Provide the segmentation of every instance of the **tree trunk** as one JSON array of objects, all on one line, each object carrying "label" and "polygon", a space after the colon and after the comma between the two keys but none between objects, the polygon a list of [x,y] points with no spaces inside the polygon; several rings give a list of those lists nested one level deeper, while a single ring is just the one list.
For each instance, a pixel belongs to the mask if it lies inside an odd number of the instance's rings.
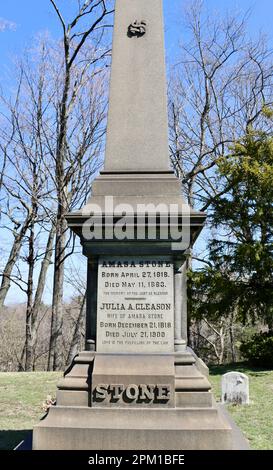
[{"label": "tree trunk", "polygon": [[267,315],[266,324],[267,322],[268,331],[272,333],[273,333],[273,315],[270,311],[270,313],[271,314]]},{"label": "tree trunk", "polygon": [[65,38],[65,61],[66,65],[65,74],[65,80],[61,104],[60,119],[60,123],[58,131],[58,135],[56,155],[56,165],[55,169],[58,204],[58,208],[56,226],[55,255],[52,308],[51,333],[50,339],[48,363],[48,370],[60,370],[63,366],[63,350],[62,337],[63,315],[63,308],[62,304],[63,300],[64,268],[64,261],[66,245],[66,231],[67,225],[65,217],[68,208],[67,197],[67,189],[65,181],[65,172],[64,168],[65,162],[65,154],[67,134],[68,106],[68,98],[70,86],[70,75],[71,71],[68,65],[69,61],[69,50],[66,42],[67,38]]},{"label": "tree trunk", "polygon": [[225,332],[223,327],[221,327],[219,332],[220,346],[219,363],[219,365],[223,364],[224,355],[225,347]]},{"label": "tree trunk", "polygon": [[27,293],[27,298],[26,321],[26,329],[25,352],[25,371],[32,371],[32,317],[33,295],[33,284],[34,262],[34,218],[31,223],[30,229],[29,244],[28,262],[29,268],[28,276]]},{"label": "tree trunk", "polygon": [[54,276],[53,287],[52,313],[51,324],[51,330],[48,363],[48,370],[60,370],[63,366],[63,348],[62,337],[63,315],[63,295],[64,273],[64,263],[63,259],[65,255],[66,241],[66,222],[64,218],[63,208],[60,208],[59,215],[60,217],[57,223],[56,233],[55,250]]},{"label": "tree trunk", "polygon": [[31,368],[27,370],[35,370],[34,364],[35,362],[34,353],[35,355],[35,346],[37,342],[38,324],[38,315],[44,291],[47,272],[49,266],[51,262],[53,247],[53,243],[55,232],[55,228],[53,225],[50,231],[46,247],[44,259],[43,259],[39,276],[35,295],[31,310],[30,309],[29,313],[27,308],[27,318],[31,319],[31,326],[28,321],[28,328],[31,329],[31,340],[28,340],[29,336],[27,334],[24,346],[22,351],[18,370],[21,371],[26,370],[23,366],[24,356],[25,356],[27,347],[31,347],[32,353],[31,364]]},{"label": "tree trunk", "polygon": [[0,290],[0,308],[3,307],[4,303],[10,287],[11,281],[10,277],[19,255],[20,250],[22,246],[23,240],[29,225],[30,219],[28,215],[23,224],[19,233],[15,237],[10,253],[8,260],[3,270],[2,276],[2,280]]},{"label": "tree trunk", "polygon": [[236,349],[235,345],[233,328],[234,320],[234,313],[233,311],[230,318],[229,331],[230,343],[232,362],[235,363],[236,363],[237,358],[236,355]]},{"label": "tree trunk", "polygon": [[[42,262],[37,285],[35,296],[32,309],[32,344],[34,348],[37,341],[38,327],[38,317],[39,309],[41,304],[45,286],[47,272],[50,265],[52,261],[53,243],[55,234],[55,227],[53,224],[49,233],[46,248],[44,257]],[[34,370],[34,366],[35,362],[33,357],[32,370]]]},{"label": "tree trunk", "polygon": [[68,366],[71,364],[73,359],[78,352],[79,352],[81,343],[82,335],[82,331],[84,331],[84,323],[86,307],[86,293],[85,293],[81,306],[79,314],[77,321],[75,325],[73,336],[70,346],[69,352],[68,353],[66,363]]}]

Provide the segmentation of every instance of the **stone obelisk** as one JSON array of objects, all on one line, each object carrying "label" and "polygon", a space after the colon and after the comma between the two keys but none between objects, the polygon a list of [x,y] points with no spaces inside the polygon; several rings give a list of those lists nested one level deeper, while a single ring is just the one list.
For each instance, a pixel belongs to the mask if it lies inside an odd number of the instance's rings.
[{"label": "stone obelisk", "polygon": [[[91,196],[84,209],[67,215],[67,221],[72,230],[79,235],[88,263],[86,329],[86,350],[77,355],[58,386],[57,405],[51,408],[47,417],[34,430],[33,449],[117,449],[232,449],[231,427],[213,403],[206,367],[187,347],[186,288],[186,261],[189,245],[193,243],[204,224],[205,214],[191,210],[182,197],[181,184],[170,168],[168,154],[168,134],[162,0],[116,0],[110,94],[104,170],[93,183]],[[173,228],[181,230],[181,240],[173,237]],[[88,231],[90,219],[92,228]]]},{"label": "stone obelisk", "polygon": [[[106,173],[124,172],[131,173],[138,172],[157,173],[169,171],[168,137],[165,64],[162,8],[159,0],[141,1],[116,1],[115,30],[113,44],[109,110],[107,132],[107,140],[104,171]],[[143,32],[138,32],[137,28],[130,33],[130,26],[135,18],[140,24],[143,20]]]}]

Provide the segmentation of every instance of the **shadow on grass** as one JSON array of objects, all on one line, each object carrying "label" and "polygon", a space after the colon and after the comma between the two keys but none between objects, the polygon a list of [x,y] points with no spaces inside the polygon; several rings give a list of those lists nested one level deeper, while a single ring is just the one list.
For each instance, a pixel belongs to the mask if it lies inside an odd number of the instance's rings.
[{"label": "shadow on grass", "polygon": [[21,442],[28,439],[29,441],[29,437],[32,431],[28,430],[0,430],[0,450],[12,450]]},{"label": "shadow on grass", "polygon": [[221,365],[213,365],[209,366],[209,369],[210,375],[222,375],[224,374],[232,371],[236,371],[256,376],[266,375],[266,373],[272,371],[272,369],[252,366],[245,362],[241,362],[237,363],[233,363]]}]

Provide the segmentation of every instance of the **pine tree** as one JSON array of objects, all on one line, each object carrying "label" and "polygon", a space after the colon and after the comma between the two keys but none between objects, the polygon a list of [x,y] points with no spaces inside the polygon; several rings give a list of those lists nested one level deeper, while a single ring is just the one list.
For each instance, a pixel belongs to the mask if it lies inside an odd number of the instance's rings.
[{"label": "pine tree", "polygon": [[[255,132],[250,130],[248,134],[231,149],[231,154],[220,161],[218,167],[219,176],[223,177],[224,185],[223,196],[216,200],[213,205],[212,226],[214,235],[209,244],[209,262],[207,267],[192,274],[193,306],[196,315],[201,316],[205,315],[215,320],[236,311],[237,319],[243,322],[248,320],[265,322],[269,330],[273,330],[273,194],[273,138],[264,132]],[[272,114],[267,110],[268,118]]]}]

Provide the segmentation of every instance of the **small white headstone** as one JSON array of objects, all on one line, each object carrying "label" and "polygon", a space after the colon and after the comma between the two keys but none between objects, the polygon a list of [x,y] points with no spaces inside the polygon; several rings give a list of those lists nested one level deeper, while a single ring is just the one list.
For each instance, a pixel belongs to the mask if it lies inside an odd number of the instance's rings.
[{"label": "small white headstone", "polygon": [[230,404],[234,404],[249,405],[249,381],[248,377],[244,374],[239,372],[230,372],[223,375],[221,383],[222,397],[222,403]]}]

